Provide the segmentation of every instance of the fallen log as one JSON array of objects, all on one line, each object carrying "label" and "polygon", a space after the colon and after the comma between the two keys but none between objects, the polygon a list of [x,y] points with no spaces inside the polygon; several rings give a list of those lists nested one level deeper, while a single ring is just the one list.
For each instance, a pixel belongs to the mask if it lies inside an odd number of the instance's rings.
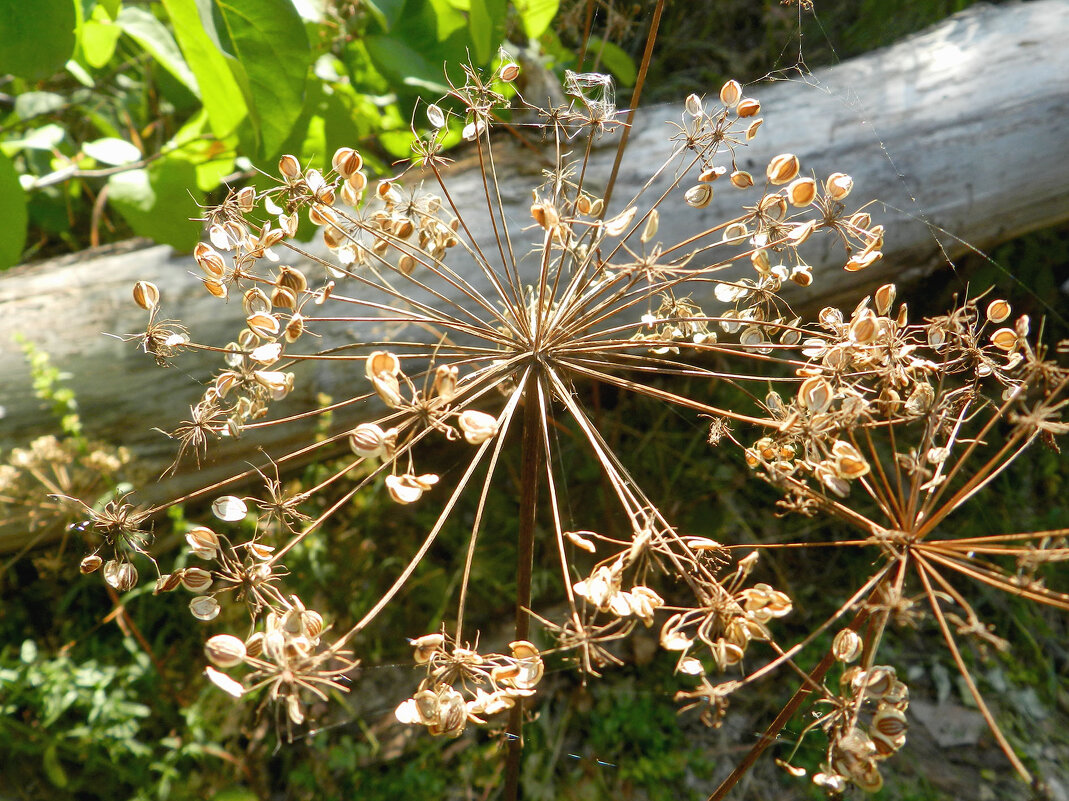
[{"label": "fallen log", "polygon": [[[1069,48],[1069,7],[1060,0],[1041,0],[1016,6],[975,7],[893,47],[815,73],[747,89],[761,101],[765,124],[755,142],[737,151],[738,166],[760,176],[770,156],[786,151],[799,155],[804,169],[820,177],[837,170],[854,176],[854,196],[879,198],[872,215],[888,229],[882,264],[866,272],[842,273],[842,252],[828,248],[813,257],[816,279],[803,302],[822,303],[855,296],[865,287],[930,271],[972,246],[985,249],[1016,236],[1069,219],[1069,160],[1064,157],[1069,134]],[[0,448],[6,450],[55,429],[55,422],[31,392],[28,368],[12,338],[21,332],[70,376],[88,436],[131,447],[143,474],[158,475],[173,459],[176,445],[153,427],[171,428],[186,415],[217,360],[192,356],[165,370],[130,343],[103,333],[133,333],[144,327],[144,313],[130,302],[130,289],[136,280],[151,280],[161,288],[166,316],[181,319],[201,342],[227,343],[243,315],[239,303],[207,303],[191,257],[167,249],[131,244],[14,269],[0,276]],[[314,421],[305,426],[284,426],[214,447],[199,473],[190,465],[140,493],[144,501],[160,500],[225,476],[258,458],[259,447],[274,453],[308,440]],[[648,179],[647,170],[666,156],[670,132],[665,121],[678,120],[682,107],[661,105],[639,110],[614,194],[616,210]],[[524,241],[533,171],[519,157],[499,171],[506,217],[516,240]],[[662,215],[658,238],[669,243],[738,213],[739,195],[719,189],[716,199],[699,213]],[[343,398],[356,378],[353,370],[321,370],[303,380],[286,405],[288,409],[308,408],[320,392]],[[472,170],[452,178],[451,190],[460,207],[483,208],[481,176]],[[608,176],[615,150],[609,136],[594,152],[587,178],[595,184]],[[28,539],[24,526],[0,528],[0,552],[16,549]],[[476,215],[474,235],[483,241],[490,236],[485,214]]]}]

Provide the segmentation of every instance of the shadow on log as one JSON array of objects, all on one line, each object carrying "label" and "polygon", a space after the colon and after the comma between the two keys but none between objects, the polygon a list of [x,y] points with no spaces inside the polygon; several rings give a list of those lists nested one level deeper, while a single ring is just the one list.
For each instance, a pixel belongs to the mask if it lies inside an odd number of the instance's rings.
[{"label": "shadow on log", "polygon": [[[870,212],[887,230],[883,261],[865,272],[844,273],[842,249],[809,254],[815,269],[814,285],[791,296],[792,302],[808,305],[855,301],[864,288],[934,270],[973,246],[983,250],[1020,234],[1069,220],[1069,161],[1064,150],[1069,134],[1069,6],[1059,0],[1043,0],[1022,5],[974,8],[893,47],[796,79],[752,87],[766,121],[755,141],[736,151],[737,166],[760,176],[772,155],[791,151],[800,157],[804,171],[821,179],[834,170],[854,177],[853,198],[878,198]],[[165,248],[132,244],[14,269],[0,276],[0,448],[6,450],[55,429],[54,421],[31,392],[28,369],[12,338],[21,332],[70,376],[88,436],[131,447],[143,474],[158,475],[173,459],[176,445],[153,427],[174,428],[196,401],[218,359],[187,353],[171,369],[162,369],[131,343],[103,335],[133,333],[144,327],[144,313],[131,302],[130,290],[136,280],[151,280],[160,287],[166,317],[180,319],[201,343],[226,344],[244,316],[239,303],[207,303],[193,259]],[[213,446],[199,473],[190,466],[140,494],[145,502],[174,497],[262,461],[260,447],[277,454],[308,441],[316,421],[270,429]],[[661,163],[670,150],[668,121],[680,120],[681,106],[654,106],[639,111],[609,216],[648,180],[649,165]],[[525,149],[499,169],[505,212],[515,242],[528,242],[530,189],[540,181],[540,167]],[[715,200],[701,212],[687,209],[678,197],[679,214],[662,214],[658,239],[672,243],[736,214],[748,196],[718,186]],[[318,364],[302,373],[295,392],[273,414],[313,407],[318,392],[345,398],[362,378],[356,367]],[[485,208],[480,175],[470,170],[451,175],[449,186],[459,208]],[[607,177],[614,154],[612,137],[606,137],[595,151],[587,180],[596,185]],[[27,540],[27,531],[0,528],[0,552],[14,550]],[[370,338],[369,330],[332,333],[322,347]],[[478,240],[491,238],[485,213],[466,216]],[[336,427],[353,424],[338,414]]]}]

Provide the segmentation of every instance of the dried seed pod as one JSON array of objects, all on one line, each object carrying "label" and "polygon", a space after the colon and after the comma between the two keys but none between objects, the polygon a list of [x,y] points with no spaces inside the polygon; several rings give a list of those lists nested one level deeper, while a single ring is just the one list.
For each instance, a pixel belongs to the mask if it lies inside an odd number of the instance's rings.
[{"label": "dried seed pod", "polygon": [[375,351],[368,356],[365,363],[365,371],[368,378],[373,378],[385,374],[393,376],[398,376],[401,372],[401,366],[399,358],[395,354],[384,351]]},{"label": "dried seed pod", "polygon": [[861,655],[864,643],[860,635],[852,629],[847,628],[838,632],[833,641],[832,653],[839,662],[850,663],[854,661]]},{"label": "dried seed pod", "polygon": [[194,251],[194,257],[197,262],[199,267],[210,277],[218,279],[224,275],[226,270],[224,261],[221,255],[210,246],[202,242],[196,245]]},{"label": "dried seed pod", "polygon": [[564,536],[577,547],[591,553],[596,553],[596,547],[593,541],[584,536],[579,532],[565,532]]},{"label": "dried seed pod", "polygon": [[410,643],[415,650],[414,657],[414,661],[418,664],[425,664],[430,661],[434,654],[443,650],[445,639],[442,634],[428,634],[410,641]]},{"label": "dried seed pod", "polygon": [[508,61],[501,65],[499,73],[500,80],[506,83],[511,83],[516,80],[520,73],[520,68],[518,64]]},{"label": "dried seed pod", "polygon": [[827,197],[834,201],[842,201],[848,196],[852,189],[853,185],[853,181],[851,177],[844,173],[837,172],[831,174],[825,182],[825,193]]},{"label": "dried seed pod", "polygon": [[231,495],[227,495],[216,498],[212,503],[212,512],[217,518],[226,522],[237,522],[243,520],[247,514],[247,507],[245,503],[241,498]]},{"label": "dried seed pod", "polygon": [[696,94],[692,93],[685,99],[685,108],[687,113],[696,118],[700,116],[703,113],[702,102],[701,98]]},{"label": "dried seed pod", "polygon": [[698,176],[698,181],[708,183],[714,182],[716,180],[727,172],[727,168],[722,166],[714,167],[710,166],[703,169]]},{"label": "dried seed pod", "polygon": [[419,500],[423,493],[437,483],[439,477],[434,474],[425,474],[418,476],[411,474],[404,474],[399,476],[395,475],[388,476],[385,481],[386,486],[393,500],[402,504],[409,504]]},{"label": "dried seed pod", "polygon": [[351,449],[359,456],[366,458],[375,458],[381,456],[389,456],[390,448],[387,434],[379,425],[372,423],[364,423],[357,426],[350,435],[349,440]]},{"label": "dried seed pod", "polygon": [[892,307],[896,297],[897,289],[895,284],[885,284],[878,288],[874,294],[874,302],[877,312],[881,315],[887,315]]},{"label": "dried seed pod", "polygon": [[207,640],[204,647],[206,656],[216,667],[223,668],[233,667],[243,662],[247,653],[246,644],[240,638],[227,634],[217,634]]},{"label": "dried seed pod", "polygon": [[286,154],[280,158],[279,165],[280,174],[289,182],[293,182],[301,176],[300,162],[294,155]]},{"label": "dried seed pod", "polygon": [[1014,329],[1006,328],[1001,328],[992,333],[990,337],[991,342],[996,348],[1005,352],[1010,352],[1016,349],[1018,342],[1018,337],[1017,333]]},{"label": "dried seed pod", "polygon": [[745,134],[746,141],[750,141],[755,138],[758,130],[763,122],[763,118],[754,119],[747,128]]},{"label": "dried seed pod", "polygon": [[869,344],[875,339],[880,329],[877,321],[878,319],[875,314],[871,309],[865,309],[853,319],[847,330],[847,334],[851,341],[860,344]]},{"label": "dried seed pod", "polygon": [[185,538],[193,554],[202,559],[209,560],[214,559],[218,556],[220,545],[219,536],[212,529],[202,526],[198,526],[186,533]]},{"label": "dried seed pod", "polygon": [[787,195],[788,199],[793,206],[800,208],[807,206],[815,199],[817,191],[815,179],[808,177],[803,177],[795,180],[787,187]]},{"label": "dried seed pod", "polygon": [[904,711],[887,704],[881,704],[872,721],[872,729],[890,738],[898,738],[906,733],[908,725]]},{"label": "dried seed pod", "polygon": [[749,172],[741,170],[737,170],[732,172],[729,179],[735,188],[743,189],[751,187],[755,184],[752,176]]},{"label": "dried seed pod", "polygon": [[208,621],[212,620],[219,615],[221,608],[219,603],[213,596],[197,596],[190,601],[189,608],[193,616],[198,619],[204,621]]},{"label": "dried seed pod", "polygon": [[474,445],[479,445],[496,435],[498,428],[498,422],[494,416],[477,410],[466,410],[459,415],[458,423],[464,434],[466,441]]},{"label": "dried seed pod", "polygon": [[711,201],[714,193],[712,186],[706,183],[702,183],[691,187],[685,193],[684,198],[688,205],[695,208],[705,208]]},{"label": "dried seed pod", "polygon": [[719,94],[720,100],[726,107],[731,108],[738,104],[742,96],[742,88],[740,83],[733,79],[726,82],[722,87]]},{"label": "dried seed pod", "polygon": [[810,286],[813,281],[812,268],[810,265],[800,264],[792,268],[789,279],[796,284],[803,287]]},{"label": "dried seed pod", "polygon": [[437,104],[431,104],[427,107],[426,114],[428,122],[433,129],[440,129],[444,127],[446,123],[446,118],[442,109]]},{"label": "dried seed pod", "polygon": [[243,213],[249,213],[255,208],[256,192],[254,187],[250,186],[246,186],[239,190],[236,196],[237,205]]},{"label": "dried seed pod", "polygon": [[181,571],[181,583],[184,588],[192,592],[202,592],[211,587],[213,580],[211,572],[202,568],[196,567],[189,567]]},{"label": "dried seed pod", "polygon": [[246,323],[251,331],[263,339],[272,339],[280,333],[281,329],[281,324],[279,318],[272,314],[260,313],[255,313],[246,318]]},{"label": "dried seed pod", "polygon": [[649,213],[645,227],[640,238],[641,243],[646,244],[652,240],[656,236],[659,225],[659,213],[656,209],[652,209]]},{"label": "dried seed pod", "polygon": [[157,595],[165,592],[169,592],[174,590],[181,585],[181,581],[184,570],[179,570],[174,573],[161,575],[154,584],[153,595]]},{"label": "dried seed pod", "polygon": [[130,562],[117,560],[109,560],[103,566],[103,575],[106,583],[119,592],[125,592],[136,586],[139,577],[136,569]]},{"label": "dried seed pod", "polygon": [[137,281],[133,288],[133,297],[136,304],[144,310],[151,311],[159,305],[160,295],[158,287],[153,282],[143,281]]},{"label": "dried seed pod", "polygon": [[834,397],[834,393],[829,382],[820,376],[813,376],[802,382],[798,394],[798,399],[802,406],[816,413],[822,413],[829,408]]},{"label": "dried seed pod", "polygon": [[800,169],[800,163],[796,155],[790,154],[780,154],[771,159],[766,169],[767,180],[774,185],[782,185],[793,181],[797,176]]},{"label": "dried seed pod", "polygon": [[753,98],[742,98],[739,102],[736,108],[736,113],[738,117],[743,118],[753,117],[759,113],[761,108],[759,101]]},{"label": "dried seed pod", "polygon": [[79,565],[79,570],[83,575],[87,575],[97,571],[103,564],[103,559],[97,554],[92,554],[83,558]]},{"label": "dried seed pod", "polygon": [[433,389],[436,396],[446,402],[451,401],[454,397],[459,373],[459,369],[455,366],[449,365],[439,365],[436,369]]},{"label": "dried seed pod", "polygon": [[1000,299],[996,299],[989,304],[986,311],[987,320],[993,323],[1000,323],[1008,319],[1012,312],[1011,306],[1007,301]]},{"label": "dried seed pod", "polygon": [[605,222],[605,233],[611,236],[619,236],[629,227],[637,212],[637,207],[632,206]]}]

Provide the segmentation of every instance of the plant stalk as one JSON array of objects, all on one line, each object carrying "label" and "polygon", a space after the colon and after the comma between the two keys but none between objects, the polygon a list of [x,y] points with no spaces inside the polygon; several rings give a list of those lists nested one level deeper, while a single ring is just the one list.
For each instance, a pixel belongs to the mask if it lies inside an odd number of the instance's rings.
[{"label": "plant stalk", "polygon": [[[532,375],[525,390],[521,453],[521,478],[517,559],[517,580],[515,626],[515,640],[527,640],[529,635],[534,533],[536,518],[541,432],[538,391],[534,383],[537,379]],[[523,698],[519,698],[510,713],[507,732],[508,746],[503,799],[507,801],[517,801],[519,794],[520,767],[522,750]]]}]

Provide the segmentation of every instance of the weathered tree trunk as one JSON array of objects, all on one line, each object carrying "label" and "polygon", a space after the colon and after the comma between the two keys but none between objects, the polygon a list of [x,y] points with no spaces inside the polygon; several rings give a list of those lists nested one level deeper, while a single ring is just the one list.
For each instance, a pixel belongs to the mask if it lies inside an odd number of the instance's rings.
[{"label": "weathered tree trunk", "polygon": [[[842,272],[843,251],[829,247],[814,259],[816,280],[802,302],[821,302],[857,296],[862,287],[932,270],[971,246],[986,248],[1023,233],[1069,219],[1069,80],[1069,6],[1060,0],[1045,0],[1013,6],[976,7],[893,47],[794,80],[752,87],[766,121],[756,140],[736,153],[738,166],[760,176],[770,156],[793,151],[818,179],[836,170],[854,177],[854,198],[879,198],[871,212],[887,229],[884,262],[863,273]],[[184,356],[173,369],[161,369],[131,344],[103,334],[136,332],[144,327],[144,313],[129,300],[133,282],[150,279],[161,288],[166,316],[183,320],[197,341],[224,345],[239,328],[240,303],[207,302],[192,259],[164,248],[132,245],[10,270],[0,278],[0,448],[7,449],[55,429],[54,421],[31,392],[27,367],[12,337],[22,332],[70,375],[88,435],[132,448],[144,472],[157,475],[174,457],[175,445],[153,428],[175,426],[196,400],[215,360]],[[308,439],[312,423],[274,428],[213,449],[201,472],[187,470],[141,493],[144,500],[157,500],[226,475],[256,458],[260,445],[273,452]],[[613,208],[620,209],[668,153],[669,120],[679,120],[680,106],[656,106],[640,110],[614,194]],[[681,212],[662,215],[658,239],[671,243],[736,214],[745,196],[719,186],[716,199],[700,213],[684,208],[681,196],[669,199]],[[538,171],[506,166],[500,180],[514,239],[526,243],[531,185]],[[320,391],[343,398],[358,379],[353,369],[321,369],[305,376],[286,408],[306,408]],[[477,209],[468,219],[479,238],[489,237],[480,176],[471,171],[452,179],[451,188],[459,207]],[[615,155],[610,137],[595,152],[587,180],[604,181]],[[0,551],[11,551],[27,539],[25,530],[0,528]],[[322,343],[324,348],[360,333],[351,330]]]}]

